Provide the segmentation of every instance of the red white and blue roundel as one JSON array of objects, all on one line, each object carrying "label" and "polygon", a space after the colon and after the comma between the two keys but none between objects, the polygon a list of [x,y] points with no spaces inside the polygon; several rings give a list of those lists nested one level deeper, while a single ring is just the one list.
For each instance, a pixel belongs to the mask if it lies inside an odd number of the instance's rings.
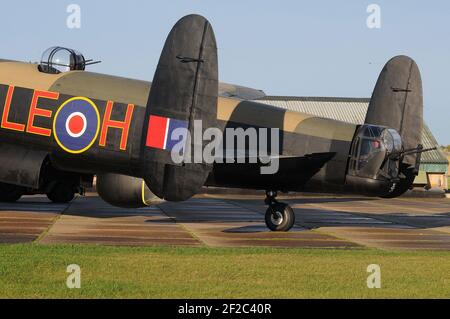
[{"label": "red white and blue roundel", "polygon": [[55,116],[53,133],[56,141],[61,148],[70,153],[79,154],[88,150],[94,143],[99,133],[100,127],[100,116],[96,105],[89,99],[82,97],[75,97],[62,104]]}]

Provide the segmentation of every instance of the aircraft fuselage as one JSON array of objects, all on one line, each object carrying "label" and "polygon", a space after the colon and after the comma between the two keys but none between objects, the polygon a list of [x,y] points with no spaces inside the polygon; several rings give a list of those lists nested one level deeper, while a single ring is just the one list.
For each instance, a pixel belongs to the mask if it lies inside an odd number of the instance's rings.
[{"label": "aircraft fuselage", "polygon": [[[0,104],[1,126],[0,134],[2,142],[32,147],[49,152],[52,162],[60,169],[94,174],[105,172],[141,177],[140,159],[143,134],[145,107],[152,83],[82,71],[74,71],[58,74],[47,74],[39,71],[37,64],[0,60]],[[329,190],[338,191],[344,184],[349,151],[356,129],[355,125],[282,109],[255,102],[223,97],[219,97],[217,108],[217,127],[222,130],[229,128],[276,128],[280,130],[280,157],[303,157],[303,160],[286,162],[277,174],[265,176],[243,164],[234,166],[232,172],[227,164],[216,164],[208,181],[208,185],[265,189],[270,186],[285,190]],[[65,109],[74,110],[84,104],[92,109],[87,122],[93,123],[84,134],[82,139],[75,139],[65,133],[66,118]],[[319,154],[309,159],[308,154]]]}]

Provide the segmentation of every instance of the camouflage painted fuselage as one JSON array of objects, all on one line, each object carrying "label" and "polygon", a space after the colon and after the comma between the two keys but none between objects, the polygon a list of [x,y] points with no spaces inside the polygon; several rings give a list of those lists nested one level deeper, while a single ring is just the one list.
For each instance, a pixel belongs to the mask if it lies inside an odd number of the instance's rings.
[{"label": "camouflage painted fuselage", "polygon": [[[0,143],[20,145],[48,152],[55,166],[63,170],[95,174],[105,172],[142,177],[142,169],[140,164],[145,110],[151,86],[150,82],[141,81],[83,71],[74,71],[58,74],[48,74],[40,72],[36,64],[0,60],[0,110],[1,120]],[[216,164],[208,180],[207,185],[264,189],[316,191],[338,191],[344,188],[349,151],[356,129],[355,125],[282,109],[254,102],[225,97],[219,97],[217,113],[217,127],[222,130],[235,127],[276,128],[280,129],[280,168],[278,173],[273,175],[261,175],[257,166],[248,164]],[[82,152],[76,154],[67,151],[59,141],[55,129],[55,118],[62,105],[73,97],[88,98],[95,104],[99,114],[98,129],[92,143]]]}]

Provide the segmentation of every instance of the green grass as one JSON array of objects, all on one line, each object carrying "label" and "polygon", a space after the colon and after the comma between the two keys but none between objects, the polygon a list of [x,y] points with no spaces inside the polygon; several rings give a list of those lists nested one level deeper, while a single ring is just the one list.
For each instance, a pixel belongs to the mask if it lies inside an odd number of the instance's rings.
[{"label": "green grass", "polygon": [[[75,246],[63,245],[48,246],[33,244],[21,245],[0,245],[0,298],[406,298],[450,298],[450,252],[417,251],[413,252],[396,252],[367,249],[359,250],[247,249],[173,248],[128,248],[79,245]],[[81,289],[69,289],[65,286],[67,275],[66,266],[74,263],[82,266]],[[374,263],[381,265],[382,289],[368,289],[366,285],[367,266]]]}]

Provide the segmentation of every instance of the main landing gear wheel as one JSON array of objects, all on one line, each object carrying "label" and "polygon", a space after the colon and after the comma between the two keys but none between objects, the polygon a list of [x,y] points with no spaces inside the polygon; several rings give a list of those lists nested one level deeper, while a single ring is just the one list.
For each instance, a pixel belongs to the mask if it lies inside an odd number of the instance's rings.
[{"label": "main landing gear wheel", "polygon": [[18,186],[1,183],[0,184],[0,202],[15,202],[19,200],[22,196],[24,192],[23,188]]},{"label": "main landing gear wheel", "polygon": [[269,191],[265,194],[267,195],[265,203],[269,205],[269,206],[266,212],[265,217],[265,221],[268,228],[273,231],[288,231],[294,226],[295,220],[295,214],[292,208],[287,204],[276,201],[277,192]]},{"label": "main landing gear wheel", "polygon": [[49,200],[50,200],[54,203],[58,203],[62,204],[64,203],[68,203],[74,199],[75,193],[73,189],[72,185],[64,183],[58,182],[53,188],[50,192],[46,194]]}]

